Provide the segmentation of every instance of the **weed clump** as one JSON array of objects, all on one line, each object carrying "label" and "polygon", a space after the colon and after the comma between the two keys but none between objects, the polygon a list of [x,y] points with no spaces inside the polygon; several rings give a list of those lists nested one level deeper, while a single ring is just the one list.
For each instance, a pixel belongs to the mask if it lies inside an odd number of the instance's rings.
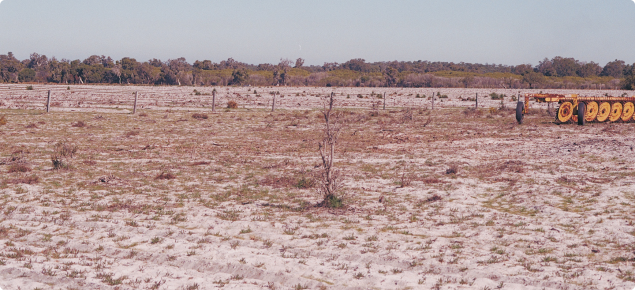
[{"label": "weed clump", "polygon": [[24,127],[28,129],[37,128],[37,125],[35,123],[31,123],[26,126]]},{"label": "weed clump", "polygon": [[72,124],[72,127],[75,127],[82,128],[87,126],[86,123],[85,123],[82,121],[77,121],[76,123]]},{"label": "weed clump", "polygon": [[162,172],[158,175],[157,175],[155,179],[160,180],[169,180],[174,179],[177,177],[173,174],[168,172]]},{"label": "weed clump", "polygon": [[206,114],[198,113],[196,113],[192,115],[192,118],[195,119],[200,120],[204,120],[208,119],[208,115]]},{"label": "weed clump", "polygon": [[3,116],[0,116],[0,126],[5,125],[7,124],[7,120],[5,115],[1,115]]},{"label": "weed clump", "polygon": [[458,165],[452,165],[446,170],[446,174],[457,174],[459,170]]},{"label": "weed clump", "polygon": [[34,90],[33,86],[31,85],[30,85],[26,87],[26,90]]},{"label": "weed clump", "polygon": [[31,168],[24,164],[16,163],[11,165],[10,165],[8,169],[8,173],[17,173],[17,172],[21,173],[25,173],[31,171]]},{"label": "weed clump", "polygon": [[61,169],[69,169],[70,167],[68,160],[74,157],[74,156],[78,150],[78,147],[64,142],[58,142],[54,147],[54,153],[51,157],[51,161],[54,169],[56,170]]},{"label": "weed clump", "polygon": [[237,109],[238,107],[238,106],[237,102],[233,101],[228,101],[227,104],[227,108],[230,109]]}]

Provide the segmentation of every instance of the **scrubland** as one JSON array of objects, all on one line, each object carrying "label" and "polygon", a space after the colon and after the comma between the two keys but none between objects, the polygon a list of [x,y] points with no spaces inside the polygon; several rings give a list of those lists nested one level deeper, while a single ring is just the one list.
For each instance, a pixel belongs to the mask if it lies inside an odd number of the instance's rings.
[{"label": "scrubland", "polygon": [[[557,125],[546,106],[533,105],[522,126],[515,123],[512,96],[519,91],[454,89],[288,88],[217,88],[216,112],[211,112],[211,88],[97,87],[40,86],[26,92],[23,86],[0,87],[0,161],[0,288],[5,289],[534,289],[632,289],[635,285],[635,124]],[[324,96],[335,91],[341,131],[337,146],[335,167],[341,172],[343,208],[317,207],[321,200],[316,190],[321,169],[317,145],[322,137]],[[46,90],[53,90],[54,106],[49,114],[43,111]],[[131,115],[132,91],[141,91],[137,113]],[[434,110],[429,96],[439,91],[448,98],[436,99]],[[493,92],[508,95],[502,102],[486,96]],[[271,113],[272,92],[278,92],[276,110]],[[616,91],[589,91],[585,94],[623,94]],[[228,101],[235,101],[238,108],[227,109]],[[473,110],[475,93],[481,107]]]}]

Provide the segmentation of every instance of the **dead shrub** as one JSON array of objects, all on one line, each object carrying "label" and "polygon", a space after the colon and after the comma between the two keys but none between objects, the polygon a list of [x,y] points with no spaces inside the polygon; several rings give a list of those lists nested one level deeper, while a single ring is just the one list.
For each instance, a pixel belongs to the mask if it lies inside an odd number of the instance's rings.
[{"label": "dead shrub", "polygon": [[199,120],[204,120],[208,119],[208,115],[206,114],[198,113],[196,113],[192,115],[192,118]]},{"label": "dead shrub", "polygon": [[31,171],[31,168],[24,164],[16,163],[11,165],[10,165],[8,169],[8,173],[14,173],[18,172],[21,173],[25,173]]},{"label": "dead shrub", "polygon": [[442,197],[441,197],[436,194],[432,195],[434,196],[428,198],[428,199],[425,200],[426,203],[430,203],[442,200]]},{"label": "dead shrub", "polygon": [[227,104],[227,108],[230,109],[237,109],[238,107],[238,106],[237,102],[233,101],[228,101]]},{"label": "dead shrub", "polygon": [[77,121],[76,123],[72,124],[72,127],[82,128],[87,126],[86,123],[85,123],[82,121]]},{"label": "dead shrub", "polygon": [[7,124],[7,120],[5,115],[1,115],[3,116],[0,116],[0,126],[5,125]]},{"label": "dead shrub", "polygon": [[131,130],[133,131],[129,131],[124,134],[125,137],[129,137],[136,136],[140,134],[140,132],[136,130]]},{"label": "dead shrub", "polygon": [[507,171],[517,173],[524,173],[525,171],[524,166],[526,165],[521,161],[515,160],[511,160],[505,162],[500,166],[497,168],[501,171]]},{"label": "dead shrub", "polygon": [[143,117],[147,117],[148,116],[147,113],[143,112],[141,113],[137,116]]},{"label": "dead shrub", "polygon": [[29,124],[24,128],[30,129],[34,128],[38,128],[36,124],[35,123],[31,123]]},{"label": "dead shrub", "polygon": [[8,184],[9,183],[16,184],[37,184],[39,181],[39,177],[34,175],[31,176],[23,177],[15,179],[9,180]]},{"label": "dead shrub", "polygon": [[284,188],[291,187],[296,185],[296,182],[294,178],[286,176],[281,177],[271,176],[273,175],[269,175],[259,182],[259,185],[264,186],[269,186],[273,188]]},{"label": "dead shrub", "polygon": [[77,151],[78,151],[78,147],[74,145],[63,142],[58,142],[54,147],[54,153],[51,158],[52,165],[55,170],[62,169],[70,169],[70,165],[67,159],[73,158]]},{"label": "dead shrub", "polygon": [[458,165],[452,164],[454,165],[450,165],[450,167],[446,170],[446,174],[458,174],[459,169]]},{"label": "dead shrub", "polygon": [[483,112],[481,110],[474,108],[466,108],[463,112],[463,114],[467,117],[477,117],[482,116]]},{"label": "dead shrub", "polygon": [[162,172],[154,179],[161,180],[171,180],[176,178],[177,177],[173,174],[169,172]]}]

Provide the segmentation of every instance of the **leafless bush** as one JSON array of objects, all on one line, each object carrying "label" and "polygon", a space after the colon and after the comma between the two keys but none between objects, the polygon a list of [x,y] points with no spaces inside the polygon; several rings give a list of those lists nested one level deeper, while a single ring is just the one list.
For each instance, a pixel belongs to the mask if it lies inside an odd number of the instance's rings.
[{"label": "leafless bush", "polygon": [[323,139],[319,143],[319,151],[322,161],[322,170],[321,183],[318,190],[324,198],[320,205],[325,207],[338,208],[342,206],[342,198],[339,192],[341,185],[338,179],[340,172],[333,167],[336,143],[341,129],[341,125],[337,124],[336,120],[333,120],[333,117],[337,118],[337,115],[333,115],[334,97],[334,93],[332,93],[328,102],[328,109],[325,107],[322,113],[324,117],[325,123],[323,134]]},{"label": "leafless bush", "polygon": [[227,104],[227,108],[230,109],[237,109],[238,107],[238,106],[237,102],[233,101],[228,101]]},{"label": "leafless bush", "polygon": [[78,147],[71,144],[67,144],[66,142],[57,142],[54,147],[54,153],[51,157],[51,161],[54,169],[56,170],[61,169],[69,169],[70,167],[69,159],[73,158],[77,151],[78,151]]}]

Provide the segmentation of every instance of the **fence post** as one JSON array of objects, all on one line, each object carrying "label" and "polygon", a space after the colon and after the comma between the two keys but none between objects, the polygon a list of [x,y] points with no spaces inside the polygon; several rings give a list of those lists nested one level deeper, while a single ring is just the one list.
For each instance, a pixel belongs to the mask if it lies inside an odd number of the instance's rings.
[{"label": "fence post", "polygon": [[133,115],[136,114],[137,103],[138,97],[138,91],[136,91],[135,94],[134,104],[133,111]]},{"label": "fence post", "polygon": [[478,107],[478,93],[476,93],[476,98],[475,109],[479,108]]},{"label": "fence post", "polygon": [[212,112],[215,112],[215,106],[216,92],[217,92],[215,88],[214,89],[212,92],[213,99],[212,100]]},{"label": "fence post", "polygon": [[51,93],[51,90],[49,90],[48,93],[47,101],[46,106],[46,112],[48,113],[50,110]]},{"label": "fence post", "polygon": [[432,110],[434,110],[434,101],[435,95],[433,91],[431,99],[432,106]]},{"label": "fence post", "polygon": [[384,92],[384,97],[383,110],[387,109],[386,108],[386,92]]},{"label": "fence post", "polygon": [[275,106],[276,96],[277,92],[274,92],[273,97],[272,106],[272,110],[270,111],[274,112],[275,108]]}]

